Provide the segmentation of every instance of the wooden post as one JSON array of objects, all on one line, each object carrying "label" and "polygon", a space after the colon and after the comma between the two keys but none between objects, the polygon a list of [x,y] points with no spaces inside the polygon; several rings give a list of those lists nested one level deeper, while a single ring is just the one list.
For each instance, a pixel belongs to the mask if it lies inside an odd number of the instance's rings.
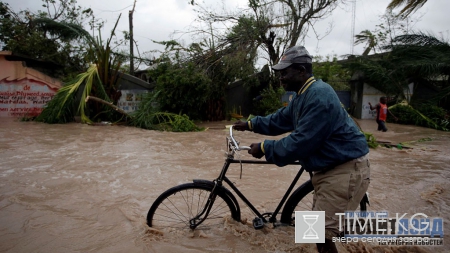
[{"label": "wooden post", "polygon": [[133,29],[133,15],[136,3],[137,0],[135,0],[131,11],[129,11],[129,26],[130,44],[130,71],[129,69],[130,75],[134,76],[134,48]]},{"label": "wooden post", "polygon": [[129,23],[130,47],[130,67],[129,71],[132,76],[134,75],[134,58],[133,45],[134,47],[133,38],[133,22],[132,24],[133,18],[133,11],[129,11]]}]

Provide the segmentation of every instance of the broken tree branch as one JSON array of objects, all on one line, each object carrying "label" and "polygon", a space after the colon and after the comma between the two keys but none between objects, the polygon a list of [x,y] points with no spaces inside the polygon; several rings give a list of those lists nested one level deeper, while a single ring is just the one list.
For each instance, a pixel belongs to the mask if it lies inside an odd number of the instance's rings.
[{"label": "broken tree branch", "polygon": [[126,116],[126,117],[133,118],[123,110],[118,107],[111,102],[106,101],[101,99],[97,97],[91,96],[87,96],[85,100],[85,102],[89,102],[87,101],[92,100],[103,104],[111,107],[116,111]]}]

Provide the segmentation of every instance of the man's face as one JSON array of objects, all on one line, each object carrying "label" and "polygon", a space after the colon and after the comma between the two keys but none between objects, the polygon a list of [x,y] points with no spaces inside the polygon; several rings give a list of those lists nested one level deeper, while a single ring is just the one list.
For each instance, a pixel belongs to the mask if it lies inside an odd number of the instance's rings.
[{"label": "man's face", "polygon": [[380,101],[381,104],[386,104],[386,98],[381,98]]},{"label": "man's face", "polygon": [[300,89],[300,85],[302,85],[300,77],[301,77],[301,71],[297,69],[291,68],[293,67],[289,67],[280,71],[280,76],[279,78],[281,86],[287,91],[292,91],[296,92]]}]

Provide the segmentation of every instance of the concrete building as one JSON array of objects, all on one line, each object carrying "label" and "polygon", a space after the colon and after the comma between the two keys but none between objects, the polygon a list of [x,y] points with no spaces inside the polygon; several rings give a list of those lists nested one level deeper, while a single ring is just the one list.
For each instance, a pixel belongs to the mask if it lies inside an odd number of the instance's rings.
[{"label": "concrete building", "polygon": [[40,63],[34,60],[14,55],[8,51],[0,51],[0,117],[32,117],[40,114],[45,104],[52,99],[55,94],[62,85],[60,81],[28,66]]}]

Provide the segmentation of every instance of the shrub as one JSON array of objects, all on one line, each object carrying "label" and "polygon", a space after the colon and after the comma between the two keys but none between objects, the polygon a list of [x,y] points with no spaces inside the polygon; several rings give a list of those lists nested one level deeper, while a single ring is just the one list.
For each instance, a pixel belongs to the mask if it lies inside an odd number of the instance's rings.
[{"label": "shrub", "polygon": [[[409,124],[426,127],[433,128],[440,130],[448,131],[449,121],[445,118],[446,112],[443,108],[436,106],[425,104],[421,104],[415,105],[416,109],[409,105],[403,104],[398,104],[389,108],[391,112],[398,117],[397,123],[404,124]],[[388,121],[392,122],[392,119],[388,117]]]},{"label": "shrub", "polygon": [[283,105],[281,101],[281,98],[285,91],[281,86],[277,89],[273,89],[272,86],[267,87],[269,88],[264,89],[261,93],[262,99],[257,101],[254,101],[254,110],[253,114],[263,116],[265,116],[273,113],[282,107]]}]

